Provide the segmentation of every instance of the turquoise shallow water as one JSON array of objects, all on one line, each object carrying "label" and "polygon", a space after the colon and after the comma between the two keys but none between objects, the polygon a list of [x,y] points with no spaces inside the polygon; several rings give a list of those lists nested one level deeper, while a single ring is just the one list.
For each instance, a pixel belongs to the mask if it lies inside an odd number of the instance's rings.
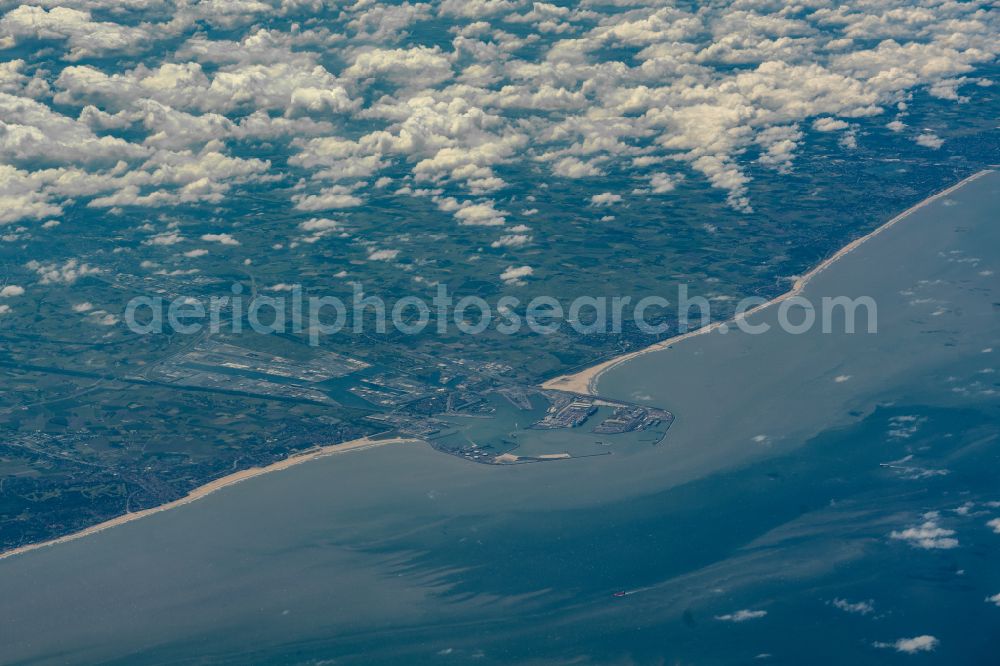
[{"label": "turquoise shallow water", "polygon": [[[444,663],[555,662],[602,663],[893,663],[912,659],[945,664],[994,664],[1000,647],[1000,608],[985,599],[1000,592],[1000,537],[986,523],[1000,516],[998,396],[1000,228],[996,216],[1000,177],[991,175],[920,211],[843,259],[808,285],[806,297],[870,295],[878,302],[878,334],[707,334],[621,366],[601,378],[600,393],[665,406],[678,418],[658,447],[628,447],[610,456],[507,468],[477,465],[418,446],[395,446],[329,458],[246,482],[193,504],[75,542],[0,561],[0,662],[255,663]],[[936,649],[915,657],[896,650],[897,639],[935,636]],[[901,537],[920,524],[936,535],[927,543]],[[774,321],[768,309],[753,321]]]}]

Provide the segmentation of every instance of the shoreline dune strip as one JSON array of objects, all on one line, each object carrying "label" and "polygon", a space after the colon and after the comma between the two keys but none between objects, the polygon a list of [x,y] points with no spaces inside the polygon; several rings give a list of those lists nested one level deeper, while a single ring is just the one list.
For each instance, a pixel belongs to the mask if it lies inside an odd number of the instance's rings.
[{"label": "shoreline dune strip", "polygon": [[941,198],[951,194],[965,185],[993,172],[993,169],[984,169],[939,192],[932,195],[912,206],[869,233],[852,241],[803,275],[796,278],[791,289],[769,301],[748,310],[738,317],[713,323],[707,326],[657,342],[647,347],[620,355],[584,369],[576,373],[558,376],[540,384],[541,388],[568,391],[582,394],[597,395],[597,384],[603,374],[614,367],[645,354],[665,349],[685,339],[712,332],[724,324],[731,324],[800,294],[811,280],[842,258],[871,239],[905,219],[915,212]]},{"label": "shoreline dune strip", "polygon": [[[230,474],[195,488],[182,498],[151,508],[122,515],[70,534],[44,541],[28,544],[0,553],[0,560],[85,537],[199,500],[215,492],[245,480],[298,465],[309,461],[336,454],[400,443],[418,443],[422,440],[407,438],[376,440],[366,437],[339,444],[321,447],[293,455],[264,467],[255,467]],[[540,384],[541,388],[569,391],[583,394],[596,395],[597,382],[606,371],[641,355],[664,349],[685,339],[710,332],[722,325],[734,322],[736,318],[716,323],[654,344],[642,349],[617,356],[573,374],[559,376]],[[899,214],[868,234],[851,242],[802,276],[798,277],[790,290],[767,302],[749,310],[741,316],[744,318],[799,294],[810,280],[841,258],[866,242],[923,207],[954,192],[969,183],[994,171],[986,169],[969,176],[948,188],[932,195]]]},{"label": "shoreline dune strip", "polygon": [[367,437],[357,439],[334,445],[323,446],[295,454],[266,466],[249,468],[222,477],[191,490],[187,495],[176,500],[140,511],[127,513],[73,533],[45,541],[28,544],[0,553],[0,560],[47,547],[72,541],[197,501],[218,491],[249,479],[293,467],[306,462],[346,452],[369,449],[392,444],[420,442],[420,440],[405,438],[391,438],[383,440],[374,440]]}]

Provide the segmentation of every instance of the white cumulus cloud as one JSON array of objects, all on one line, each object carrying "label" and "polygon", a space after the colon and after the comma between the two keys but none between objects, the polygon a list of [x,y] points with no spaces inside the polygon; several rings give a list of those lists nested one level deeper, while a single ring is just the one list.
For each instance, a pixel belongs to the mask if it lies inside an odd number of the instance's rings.
[{"label": "white cumulus cloud", "polygon": [[512,285],[519,285],[524,284],[524,278],[533,275],[534,269],[530,266],[521,266],[519,267],[509,266],[500,274],[500,278],[505,284]]},{"label": "white cumulus cloud", "polygon": [[607,206],[619,203],[624,199],[621,195],[609,192],[598,194],[591,196],[590,201],[592,206]]},{"label": "white cumulus cloud", "polygon": [[892,648],[899,652],[910,654],[933,651],[939,645],[939,641],[936,637],[929,635],[921,635],[911,638],[901,638],[891,643],[879,642],[875,643],[875,646],[881,648]]},{"label": "white cumulus cloud", "polygon": [[8,298],[22,296],[25,292],[23,287],[16,285],[4,285],[0,290],[0,298]]},{"label": "white cumulus cloud", "polygon": [[944,141],[933,132],[928,131],[921,134],[915,138],[915,142],[919,145],[935,150],[939,148],[943,145]]},{"label": "white cumulus cloud", "polygon": [[216,242],[225,245],[233,246],[240,245],[239,241],[231,235],[227,233],[208,233],[201,236],[201,240],[208,242]]},{"label": "white cumulus cloud", "polygon": [[70,285],[75,283],[79,278],[95,275],[103,271],[98,268],[82,262],[72,257],[61,264],[57,262],[41,262],[34,260],[27,262],[26,267],[36,272],[42,284],[57,284]]},{"label": "white cumulus cloud", "polygon": [[899,531],[893,531],[889,534],[892,539],[901,540],[916,548],[931,550],[938,549],[942,550],[955,548],[959,546],[959,542],[954,536],[956,531],[942,527],[938,524],[936,514],[925,514],[925,521],[919,525]]},{"label": "white cumulus cloud", "polygon": [[767,611],[761,610],[755,610],[743,609],[731,613],[715,616],[716,620],[729,622],[740,623],[755,619],[763,618],[767,615]]}]

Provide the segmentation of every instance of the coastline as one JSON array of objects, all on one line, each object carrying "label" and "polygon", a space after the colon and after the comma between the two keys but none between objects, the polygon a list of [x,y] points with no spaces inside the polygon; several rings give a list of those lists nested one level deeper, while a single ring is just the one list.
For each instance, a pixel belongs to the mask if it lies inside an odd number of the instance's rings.
[{"label": "coastline", "polygon": [[935,193],[895,216],[869,233],[852,241],[803,275],[797,277],[790,290],[767,302],[751,308],[741,315],[678,335],[637,350],[614,357],[575,373],[555,377],[540,384],[540,388],[566,391],[597,396],[597,383],[605,372],[621,364],[646,354],[665,349],[683,340],[712,332],[723,325],[727,325],[780,303],[801,293],[811,280],[842,258],[865,243],[931,203],[994,171],[994,169],[984,169],[969,176],[945,189]]},{"label": "coastline", "polygon": [[368,437],[364,437],[335,445],[321,446],[301,453],[295,454],[264,467],[253,467],[227,475],[193,489],[185,496],[167,503],[139,511],[127,513],[69,534],[52,539],[23,545],[0,553],[0,560],[44,548],[76,540],[165,511],[194,502],[245,480],[293,467],[306,462],[337,454],[380,447],[391,444],[416,443],[422,441],[409,438],[391,438],[383,440],[374,440]]},{"label": "coastline", "polygon": [[[339,444],[319,447],[293,455],[264,467],[254,467],[229,474],[195,488],[183,497],[148,509],[124,514],[69,534],[49,540],[26,544],[0,553],[0,560],[78,539],[196,501],[239,482],[292,467],[307,462],[332,455],[402,443],[421,443],[419,439],[398,437],[380,440],[364,437]],[[558,390],[596,396],[597,383],[605,372],[621,364],[648,353],[663,350],[685,339],[712,332],[723,325],[733,323],[737,318],[732,318],[672,337],[644,348],[613,357],[575,373],[555,377],[539,385],[543,389]],[[915,204],[867,234],[852,241],[803,275],[797,277],[790,290],[765,303],[752,308],[739,317],[744,318],[800,294],[813,278],[858,247],[927,205],[994,171],[994,169],[983,169]]]}]

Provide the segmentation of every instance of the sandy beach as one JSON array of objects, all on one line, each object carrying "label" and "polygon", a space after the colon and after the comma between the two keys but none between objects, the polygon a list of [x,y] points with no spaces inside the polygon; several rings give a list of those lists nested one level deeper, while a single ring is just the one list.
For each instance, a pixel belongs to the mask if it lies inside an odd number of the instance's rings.
[{"label": "sandy beach", "polygon": [[771,300],[748,310],[737,318],[719,322],[682,334],[675,336],[641,349],[617,356],[575,373],[556,377],[541,384],[541,388],[568,391],[584,394],[596,395],[597,382],[606,371],[627,361],[652,352],[662,350],[685,339],[709,333],[723,326],[744,318],[800,294],[809,282],[837,261],[876,236],[905,219],[915,212],[935,201],[949,195],[969,183],[993,171],[991,168],[976,173],[949,187],[925,199],[894,217],[868,234],[857,239],[848,244],[805,274],[796,278],[791,289]]},{"label": "sandy beach", "polygon": [[75,540],[196,501],[222,489],[248,479],[290,468],[297,465],[324,457],[353,451],[364,450],[394,444],[419,442],[419,440],[404,438],[392,438],[377,440],[365,437],[334,445],[323,446],[293,455],[267,466],[250,468],[227,475],[196,488],[182,498],[148,509],[124,514],[74,533],[46,541],[29,544],[0,553],[0,560],[39,549]]}]

